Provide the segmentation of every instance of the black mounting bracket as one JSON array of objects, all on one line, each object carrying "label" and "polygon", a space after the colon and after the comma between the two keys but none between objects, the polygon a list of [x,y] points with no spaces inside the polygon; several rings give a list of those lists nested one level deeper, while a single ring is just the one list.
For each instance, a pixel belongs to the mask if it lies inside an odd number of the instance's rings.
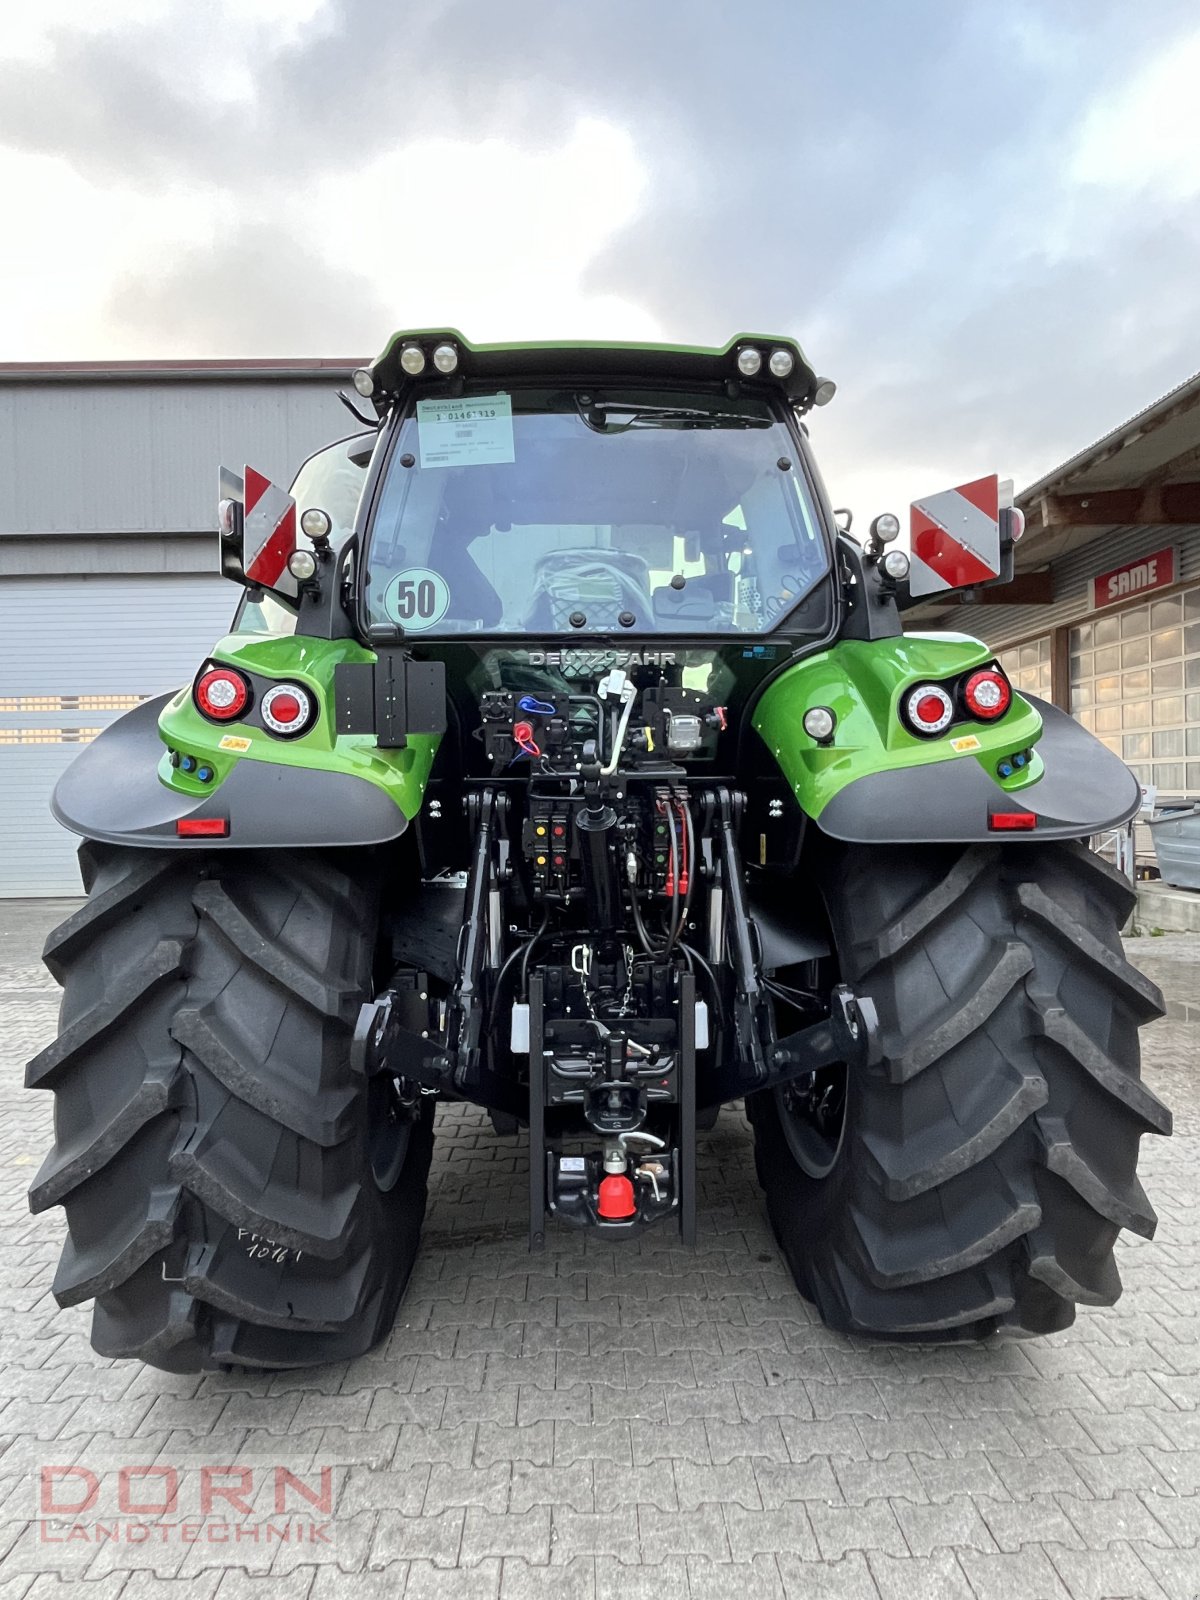
[{"label": "black mounting bracket", "polygon": [[372,642],[378,656],[375,662],[340,663],[334,670],[335,721],[337,734],[376,733],[379,748],[405,748],[409,734],[442,734],[447,726],[445,664],[440,661],[415,661],[400,648]]}]

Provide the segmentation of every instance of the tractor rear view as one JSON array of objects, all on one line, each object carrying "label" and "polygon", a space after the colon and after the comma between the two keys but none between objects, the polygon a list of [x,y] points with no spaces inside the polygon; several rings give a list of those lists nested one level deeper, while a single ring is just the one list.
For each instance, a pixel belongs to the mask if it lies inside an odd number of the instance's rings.
[{"label": "tractor rear view", "polygon": [[1121,1290],[1111,1248],[1122,1227],[1150,1236],[1156,1219],[1135,1175],[1140,1134],[1169,1132],[1170,1116],[1139,1079],[1138,1027],[1160,1012],[1159,996],[1121,953],[1131,891],[1085,842],[1134,814],[1140,792],[1124,765],[1060,710],[1015,690],[986,646],[962,635],[903,635],[899,614],[915,590],[1004,579],[1020,522],[993,478],[923,502],[910,563],[882,517],[861,545],[835,523],[801,418],[833,394],[792,341],[743,335],[721,350],[633,346],[475,346],[449,332],[397,335],[354,385],[374,416],[305,464],[289,495],[252,471],[222,474],[220,564],[245,593],[234,625],[184,688],[127,714],[88,747],[58,784],[54,813],[79,835],[87,904],[49,937],[45,960],[65,988],[59,1037],[29,1065],[29,1084],[55,1093],[55,1143],[30,1191],[33,1208],[65,1207],[68,1237],[53,1289],[62,1305],[93,1299],[95,1348],[176,1371],[299,1366],[360,1355],[389,1331],[419,1244],[438,1099],[473,1102],[529,1147],[529,1247],[553,1226],[622,1237],[655,1226],[696,1238],[696,1138],[723,1103],[746,1101],[767,1209],[800,1290],[835,1329],[932,1341],[1054,1331]]}]

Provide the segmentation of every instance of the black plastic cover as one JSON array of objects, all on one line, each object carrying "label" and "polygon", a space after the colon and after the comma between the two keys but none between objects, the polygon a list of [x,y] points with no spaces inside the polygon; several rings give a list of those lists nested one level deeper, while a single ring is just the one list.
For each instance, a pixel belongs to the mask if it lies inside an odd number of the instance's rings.
[{"label": "black plastic cover", "polygon": [[[58,780],[51,802],[52,813],[62,825],[86,838],[141,847],[194,849],[283,848],[369,845],[396,839],[408,825],[406,817],[380,787],[355,775],[242,759],[213,793],[195,798],[162,785],[156,772],[164,750],[156,724],[171,694],[150,699],[112,724],[81,752]],[[178,837],[175,823],[181,818],[228,817],[229,837]]]},{"label": "black plastic cover", "polygon": [[[1081,838],[1120,826],[1138,811],[1141,801],[1140,786],[1126,765],[1066,713],[1033,695],[1022,695],[1042,716],[1045,732],[1036,747],[1046,769],[1039,781],[1015,793],[1005,792],[974,757],[897,770],[877,772],[855,780],[838,793],[819,814],[818,825],[827,835],[846,841],[900,843],[991,841],[1018,842],[1052,838]],[[1028,830],[994,830],[989,824],[990,816],[999,813],[1034,812],[1038,825]]]}]

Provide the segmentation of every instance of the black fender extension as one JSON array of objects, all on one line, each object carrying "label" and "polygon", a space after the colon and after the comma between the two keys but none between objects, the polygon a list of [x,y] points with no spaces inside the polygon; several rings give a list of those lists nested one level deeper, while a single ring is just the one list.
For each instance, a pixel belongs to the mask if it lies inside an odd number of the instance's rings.
[{"label": "black fender extension", "polygon": [[[313,848],[380,844],[395,839],[407,828],[407,818],[388,795],[373,782],[348,774],[242,758],[213,793],[197,797],[172,790],[159,781],[157,770],[164,748],[157,727],[160,713],[172,695],[151,698],[113,723],[79,754],[58,780],[50,805],[56,820],[76,834],[101,842],[148,848]],[[179,836],[176,823],[183,819],[228,819],[227,836]]]},{"label": "black fender extension", "polygon": [[[820,812],[816,823],[826,835],[851,843],[943,843],[1083,838],[1122,826],[1136,814],[1141,803],[1140,785],[1124,762],[1066,713],[1035,696],[1024,696],[1042,717],[1044,732],[1036,747],[1046,770],[1035,783],[1014,792],[1003,791],[972,755],[921,766],[881,771],[856,779],[839,791]],[[1036,826],[1014,830],[994,825],[992,818],[1007,813],[1033,813]]]}]

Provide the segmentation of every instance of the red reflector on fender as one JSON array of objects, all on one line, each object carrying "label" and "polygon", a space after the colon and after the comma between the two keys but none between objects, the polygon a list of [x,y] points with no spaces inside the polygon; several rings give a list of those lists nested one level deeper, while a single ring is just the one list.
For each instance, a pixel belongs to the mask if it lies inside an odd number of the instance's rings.
[{"label": "red reflector on fender", "polygon": [[187,837],[228,837],[230,830],[229,818],[200,817],[178,818],[176,825],[177,835]]},{"label": "red reflector on fender", "polygon": [[1035,829],[1037,825],[1037,815],[1030,812],[994,812],[989,815],[989,828],[994,831],[1018,831]]}]

